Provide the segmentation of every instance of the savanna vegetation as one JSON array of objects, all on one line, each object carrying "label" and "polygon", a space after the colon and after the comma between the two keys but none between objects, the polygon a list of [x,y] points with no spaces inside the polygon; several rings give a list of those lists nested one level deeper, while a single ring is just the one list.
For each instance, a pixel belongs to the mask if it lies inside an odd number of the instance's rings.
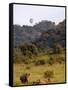
[{"label": "savanna vegetation", "polygon": [[64,83],[65,81],[65,52],[66,44],[65,46],[66,38],[65,24],[65,20],[61,22],[57,25],[54,25],[56,24],[50,21],[43,21],[31,27],[32,26],[22,26],[22,27],[18,25],[14,25],[15,34],[14,37],[15,43],[14,41],[13,56],[13,84],[14,86],[19,85],[33,85],[42,84],[59,83]]}]

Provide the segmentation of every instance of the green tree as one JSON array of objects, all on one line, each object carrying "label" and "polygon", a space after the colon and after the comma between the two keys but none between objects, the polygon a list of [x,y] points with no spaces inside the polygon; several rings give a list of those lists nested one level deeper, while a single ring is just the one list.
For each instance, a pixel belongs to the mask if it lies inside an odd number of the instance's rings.
[{"label": "green tree", "polygon": [[13,62],[15,63],[19,63],[23,62],[23,63],[27,61],[28,58],[23,55],[22,54],[20,49],[18,48],[14,48],[13,51]]},{"label": "green tree", "polygon": [[[20,48],[21,50],[24,55],[28,55],[29,52],[30,54],[33,53],[31,54],[38,55],[38,51],[37,47],[33,44],[29,43],[28,44],[26,43],[20,46]],[[30,52],[31,52],[32,53],[30,53]]]},{"label": "green tree", "polygon": [[63,50],[61,45],[57,43],[56,42],[53,46],[53,53],[56,53],[54,54],[58,53],[62,53],[62,49]]}]

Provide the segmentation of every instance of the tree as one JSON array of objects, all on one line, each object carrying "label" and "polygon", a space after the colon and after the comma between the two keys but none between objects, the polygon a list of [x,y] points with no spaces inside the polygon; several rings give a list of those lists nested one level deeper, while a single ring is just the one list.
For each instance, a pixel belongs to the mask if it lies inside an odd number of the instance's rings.
[{"label": "tree", "polygon": [[28,58],[23,55],[22,54],[20,49],[18,48],[14,48],[13,51],[13,62],[16,63],[22,63],[20,62],[24,63],[27,62]]},{"label": "tree", "polygon": [[31,54],[31,53],[35,55],[38,55],[38,51],[37,47],[33,44],[29,43],[28,44],[26,43],[22,45],[21,44],[20,48],[23,54],[26,55],[29,53]]},{"label": "tree", "polygon": [[58,53],[58,54],[62,52],[62,50],[63,50],[61,45],[58,43],[54,43],[53,48],[53,52],[54,54]]}]

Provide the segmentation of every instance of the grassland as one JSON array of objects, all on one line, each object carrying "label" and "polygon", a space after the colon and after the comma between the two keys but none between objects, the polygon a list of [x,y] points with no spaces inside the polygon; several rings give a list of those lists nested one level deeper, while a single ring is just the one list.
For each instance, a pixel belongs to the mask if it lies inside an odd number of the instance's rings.
[{"label": "grassland", "polygon": [[[61,83],[65,82],[65,63],[60,63],[62,64],[56,63],[55,63],[52,65],[46,64],[42,65],[38,65],[38,66],[33,63],[27,64],[19,63],[21,64],[13,64],[13,84],[14,86],[25,85],[32,85],[32,82],[38,80],[38,79],[42,79],[43,77],[44,72],[48,70],[52,70],[54,73],[54,77],[52,78],[50,83],[59,83],[63,82]],[[30,73],[30,77],[28,79],[29,82],[25,84],[23,83],[21,83],[20,78],[21,75],[25,73]],[[48,60],[50,56],[48,55],[41,55],[38,57],[34,59],[38,60],[41,59]],[[53,57],[57,57],[58,55],[53,55]],[[63,56],[64,58],[64,55],[62,54],[59,56]],[[28,66],[29,68],[30,69],[27,68]]]}]

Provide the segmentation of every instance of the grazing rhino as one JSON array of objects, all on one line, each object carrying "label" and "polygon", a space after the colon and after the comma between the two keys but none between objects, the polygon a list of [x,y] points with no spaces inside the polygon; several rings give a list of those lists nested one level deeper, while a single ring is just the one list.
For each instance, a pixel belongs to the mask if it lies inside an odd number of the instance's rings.
[{"label": "grazing rhino", "polygon": [[20,78],[21,82],[24,83],[28,83],[28,77],[30,76],[30,72],[29,74],[26,73],[20,76]]}]

